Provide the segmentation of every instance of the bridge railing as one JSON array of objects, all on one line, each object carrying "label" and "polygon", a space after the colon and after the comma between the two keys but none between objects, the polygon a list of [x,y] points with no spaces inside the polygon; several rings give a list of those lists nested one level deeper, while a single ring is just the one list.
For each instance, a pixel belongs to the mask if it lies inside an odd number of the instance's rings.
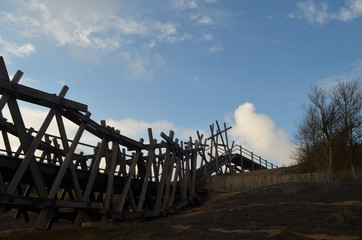
[{"label": "bridge railing", "polygon": [[235,144],[237,145],[234,145],[231,151],[232,154],[239,154],[240,156],[248,158],[250,160],[254,163],[258,164],[261,166],[267,168],[265,169],[270,169],[277,168],[277,165],[276,165],[269,161],[265,159],[251,151],[248,150],[241,145]]}]

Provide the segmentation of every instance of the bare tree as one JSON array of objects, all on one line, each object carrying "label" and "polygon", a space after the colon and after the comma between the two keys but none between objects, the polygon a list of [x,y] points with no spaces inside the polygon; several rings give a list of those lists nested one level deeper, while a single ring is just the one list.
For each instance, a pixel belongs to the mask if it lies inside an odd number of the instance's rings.
[{"label": "bare tree", "polygon": [[[299,146],[295,155],[298,162],[308,162],[316,167],[316,162],[319,162],[325,158],[325,167],[332,169],[335,161],[334,154],[343,149],[351,149],[353,158],[357,160],[356,151],[361,146],[361,129],[362,89],[361,84],[357,81],[338,81],[330,88],[318,86],[313,87],[308,95],[309,99],[309,103],[305,109],[305,114],[303,119],[298,125],[297,132],[295,136],[295,140]],[[335,146],[338,142],[338,147]]]}]

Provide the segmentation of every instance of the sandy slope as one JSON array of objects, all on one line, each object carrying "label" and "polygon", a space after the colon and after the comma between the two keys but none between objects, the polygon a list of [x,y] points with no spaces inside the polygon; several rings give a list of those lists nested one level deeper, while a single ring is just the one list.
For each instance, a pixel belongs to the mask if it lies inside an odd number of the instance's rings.
[{"label": "sandy slope", "polygon": [[[186,209],[177,214],[164,218],[152,220],[122,222],[113,225],[113,229],[102,231],[89,226],[77,231],[68,226],[56,227],[50,231],[37,231],[30,228],[22,228],[18,225],[11,229],[0,231],[0,239],[126,239],[348,239],[362,239],[362,178],[351,181],[340,181],[332,183],[316,183],[282,184],[243,193],[212,193],[208,195],[205,203],[201,206]],[[1,220],[3,226],[5,220],[3,216]]]}]

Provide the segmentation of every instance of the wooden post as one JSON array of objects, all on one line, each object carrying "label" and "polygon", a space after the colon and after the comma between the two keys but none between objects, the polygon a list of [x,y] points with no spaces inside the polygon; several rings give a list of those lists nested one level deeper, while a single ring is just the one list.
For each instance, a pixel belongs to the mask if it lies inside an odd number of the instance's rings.
[{"label": "wooden post", "polygon": [[262,167],[261,160],[261,156],[259,156],[259,161],[260,169]]},{"label": "wooden post", "polygon": [[[163,195],[164,189],[168,174],[168,167],[170,163],[169,162],[170,155],[171,149],[170,147],[167,147],[165,155],[164,164],[162,170],[161,180],[157,190],[157,192],[155,204],[155,211],[157,211],[161,210],[161,202]],[[169,137],[172,141],[173,140],[174,134],[174,132],[170,130]]]},{"label": "wooden post", "polygon": [[137,212],[140,212],[142,209],[145,198],[147,187],[148,189],[148,182],[150,177],[152,164],[154,162],[155,158],[155,145],[157,144],[157,140],[155,139],[153,139],[152,130],[150,127],[148,130],[150,144],[150,148],[148,152],[148,158],[147,162],[146,171],[145,177],[144,177],[141,191],[137,209]]},{"label": "wooden post", "polygon": [[244,169],[243,162],[244,164],[242,151],[242,147],[240,144],[240,161],[241,171],[244,172]]},{"label": "wooden post", "polygon": [[[110,165],[108,168],[107,177],[107,182],[106,193],[103,205],[103,210],[106,211],[110,208],[109,207],[113,193],[114,189],[113,183],[114,181],[115,172],[117,157],[120,150],[117,142],[112,142],[112,156],[111,160]],[[108,218],[105,214],[102,218],[102,220],[105,227]]]},{"label": "wooden post", "polygon": [[253,152],[251,152],[251,157],[252,167],[252,171],[254,171],[254,159]]}]

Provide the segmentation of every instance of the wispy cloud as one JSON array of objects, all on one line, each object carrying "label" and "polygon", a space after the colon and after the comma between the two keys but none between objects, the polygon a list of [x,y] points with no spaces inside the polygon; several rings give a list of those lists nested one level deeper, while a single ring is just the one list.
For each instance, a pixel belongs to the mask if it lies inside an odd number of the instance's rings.
[{"label": "wispy cloud", "polygon": [[209,4],[213,4],[217,2],[217,0],[205,0],[203,1]]},{"label": "wispy cloud", "polygon": [[310,23],[313,24],[323,24],[329,21],[330,20],[330,16],[327,11],[328,7],[326,3],[321,3],[318,5],[315,4],[314,1],[310,0],[306,2],[301,2],[297,3],[298,9],[299,7],[298,17],[304,19]]},{"label": "wispy cloud", "polygon": [[212,24],[213,22],[212,18],[209,16],[204,16],[200,18],[199,18],[197,22],[200,24],[204,24],[209,25],[207,24]]},{"label": "wispy cloud", "polygon": [[35,46],[30,43],[26,43],[22,45],[19,45],[13,42],[10,42],[3,39],[1,35],[0,36],[0,49],[3,55],[8,56],[14,56],[14,55],[18,57],[25,57],[30,55],[36,51]]},{"label": "wispy cloud", "polygon": [[198,5],[196,1],[192,0],[172,0],[172,2],[171,2],[173,7],[181,10],[189,9],[193,9],[198,8]]},{"label": "wispy cloud", "polygon": [[345,1],[345,5],[336,11],[330,11],[327,3],[324,2],[316,4],[314,0],[309,0],[304,2],[297,2],[298,11],[294,13],[294,12],[287,15],[287,18],[293,18],[297,17],[298,19],[305,20],[309,23],[316,26],[326,24],[333,20],[337,20],[345,22],[351,21],[362,16],[362,0],[349,0]]},{"label": "wispy cloud", "polygon": [[350,70],[340,74],[336,75],[330,76],[319,81],[318,80],[318,84],[328,87],[333,86],[336,82],[341,80],[343,81],[360,80],[362,76],[362,59],[354,61],[350,65]]},{"label": "wispy cloud", "polygon": [[256,113],[256,110],[253,104],[249,103],[244,103],[237,108],[234,113],[229,116],[229,120],[232,124],[231,135],[236,141],[237,143],[241,144],[249,150],[254,152],[259,155],[268,160],[272,160],[279,165],[288,165],[292,163],[289,157],[292,145],[286,132],[282,129],[277,129],[273,120],[267,115]]},{"label": "wispy cloud", "polygon": [[[66,48],[71,56],[84,61],[101,63],[103,58],[112,53],[124,67],[124,72],[133,79],[151,79],[157,69],[151,55],[164,45],[169,44],[180,44],[194,39],[198,41],[209,41],[212,45],[207,49],[213,53],[223,50],[221,43],[210,34],[203,34],[211,27],[215,28],[224,15],[207,6],[216,2],[215,0],[174,0],[159,9],[147,10],[149,14],[138,14],[143,6],[141,2],[134,2],[111,0],[98,1],[94,0],[61,1],[51,0],[44,1],[38,0],[17,0],[7,3],[10,5],[4,10],[0,11],[0,20],[4,31],[0,37],[0,49],[4,56],[25,57],[40,51],[43,45],[52,48]],[[189,9],[191,12],[179,13],[181,11]],[[192,17],[187,18],[183,14],[187,16],[192,13]]]},{"label": "wispy cloud", "polygon": [[210,34],[206,34],[203,36],[203,40],[210,41],[212,41],[214,39],[212,35]]},{"label": "wispy cloud", "polygon": [[209,48],[209,52],[211,53],[215,53],[223,51],[224,49],[220,42],[214,42],[212,46]]},{"label": "wispy cloud", "polygon": [[111,51],[120,48],[123,44],[127,44],[127,38],[131,36],[138,36],[155,38],[161,41],[167,41],[172,36],[177,35],[177,25],[171,22],[162,22],[151,19],[139,19],[135,18],[130,15],[115,11],[118,7],[116,1],[109,0],[100,2],[96,1],[91,2],[83,0],[70,3],[67,1],[50,1],[44,2],[19,0],[16,6],[17,14],[7,13],[2,13],[2,20],[11,26],[28,36],[32,36],[40,34],[56,41],[59,46],[69,45],[73,45],[86,48],[96,48]]}]

